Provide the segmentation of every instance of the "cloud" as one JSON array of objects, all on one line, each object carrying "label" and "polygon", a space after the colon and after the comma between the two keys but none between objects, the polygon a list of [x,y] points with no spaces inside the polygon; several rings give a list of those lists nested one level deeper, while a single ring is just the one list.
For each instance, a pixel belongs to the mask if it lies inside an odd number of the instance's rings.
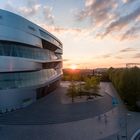
[{"label": "cloud", "polygon": [[25,2],[26,2],[28,6],[33,7],[31,6],[35,5],[39,3],[39,0],[25,0]]},{"label": "cloud", "polygon": [[131,0],[122,0],[123,3],[129,3],[127,2]]},{"label": "cloud", "polygon": [[133,58],[139,58],[140,60],[140,53],[138,53],[134,55]]},{"label": "cloud", "polygon": [[136,51],[136,49],[132,48],[126,48],[121,50],[118,52],[124,53],[125,52],[129,52]]},{"label": "cloud", "polygon": [[105,33],[102,35],[105,36],[110,33],[115,31],[119,31],[123,29],[124,27],[129,26],[127,25],[133,21],[134,22],[139,15],[140,17],[140,5],[138,8],[131,13],[125,16],[121,17],[117,20],[112,22],[106,29]]},{"label": "cloud", "polygon": [[38,0],[25,0],[25,6],[23,6],[15,7],[15,6],[11,1],[7,1],[5,4],[5,7],[3,7],[7,10],[17,13],[19,13],[25,16],[30,16],[34,15],[38,12],[41,5],[39,3],[38,5]]},{"label": "cloud", "polygon": [[110,58],[123,59],[123,56],[119,56],[115,54],[117,53],[111,53],[109,54],[102,55],[98,58],[104,58],[102,59]]},{"label": "cloud", "polygon": [[39,0],[25,0],[25,6],[19,7],[18,6],[17,11],[25,16],[29,16],[28,17],[36,15],[41,9],[42,5],[40,3],[39,5]]},{"label": "cloud", "polygon": [[87,18],[89,18],[92,24],[96,24],[97,25],[102,24],[108,20],[110,20],[115,16],[114,13],[110,12],[117,7],[118,3],[114,0],[85,0],[85,8],[80,11],[79,12],[76,16],[79,21],[83,20]]},{"label": "cloud", "polygon": [[113,53],[107,53],[109,54],[104,54],[98,55],[93,57],[93,59],[104,59],[109,58],[113,56]]},{"label": "cloud", "polygon": [[13,5],[14,4],[8,1],[5,5],[5,9],[21,15],[29,19],[32,19],[32,17],[36,16],[40,17],[40,21],[45,22],[43,23],[53,24],[54,22],[54,16],[52,12],[53,8],[49,6],[40,4],[38,0],[26,0],[24,6],[18,6],[20,7]]},{"label": "cloud", "polygon": [[115,56],[116,59],[123,59],[123,57],[119,56]]},{"label": "cloud", "polygon": [[139,0],[122,0],[123,3],[128,4],[132,3],[133,1],[133,3]]},{"label": "cloud", "polygon": [[10,1],[7,1],[7,2],[4,7],[4,9],[11,11],[15,12],[14,11],[15,9]]},{"label": "cloud", "polygon": [[[97,59],[100,58],[104,58],[102,59],[110,58],[123,59],[125,58],[128,52],[133,52],[138,51],[134,48],[124,48],[126,49],[122,49],[119,51],[114,52],[106,54],[100,55],[96,57],[93,57]],[[133,55],[132,53],[131,55]]]},{"label": "cloud", "polygon": [[43,14],[45,19],[49,20],[52,25],[54,22],[54,17],[52,13],[52,9],[54,8],[48,6],[44,6],[43,9]]},{"label": "cloud", "polygon": [[24,7],[20,7],[17,9],[17,13],[18,12],[25,16],[25,17],[28,16],[28,17],[33,16],[37,14],[41,7],[41,5],[39,4],[35,4],[37,5],[34,5],[31,7],[30,8],[25,6]]},{"label": "cloud", "polygon": [[110,58],[111,56],[111,54],[106,54],[101,56],[103,57],[101,58]]},{"label": "cloud", "polygon": [[78,22],[82,22],[84,20],[89,20],[90,22],[90,27],[93,31],[94,37],[98,38],[97,37],[102,39],[108,35],[109,35],[114,38],[118,39],[122,41],[128,39],[135,39],[140,36],[138,36],[140,31],[138,26],[134,26],[137,24],[139,24],[140,20],[140,8],[139,4],[140,4],[138,0],[85,0],[85,7],[82,9],[78,11],[79,10],[75,11],[78,13],[74,16],[76,16]]},{"label": "cloud", "polygon": [[138,26],[134,25],[133,27],[129,29],[121,36],[121,40],[129,39],[133,39],[138,37],[140,29],[140,26]]}]

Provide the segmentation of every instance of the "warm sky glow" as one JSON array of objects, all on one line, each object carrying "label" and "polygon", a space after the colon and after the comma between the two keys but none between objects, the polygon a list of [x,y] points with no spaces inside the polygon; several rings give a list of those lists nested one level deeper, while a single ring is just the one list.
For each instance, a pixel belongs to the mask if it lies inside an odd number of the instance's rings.
[{"label": "warm sky glow", "polygon": [[140,61],[140,0],[26,0],[22,1],[16,0],[12,0],[4,1],[6,0],[1,0],[0,5],[1,9],[9,10],[10,11],[19,14],[43,27],[58,37],[63,43],[64,54],[63,55],[65,68],[70,68],[72,64],[76,64],[80,68],[85,68],[108,67],[124,67],[126,63],[130,63],[132,62],[139,63]]},{"label": "warm sky glow", "polygon": [[73,64],[69,67],[73,70],[76,70],[77,69],[77,65],[75,64]]}]

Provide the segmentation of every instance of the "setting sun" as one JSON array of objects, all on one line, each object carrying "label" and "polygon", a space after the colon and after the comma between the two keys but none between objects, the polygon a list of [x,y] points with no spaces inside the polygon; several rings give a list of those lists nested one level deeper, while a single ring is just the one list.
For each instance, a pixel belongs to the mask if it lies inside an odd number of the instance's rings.
[{"label": "setting sun", "polygon": [[69,67],[73,70],[77,69],[77,65],[75,64],[73,64]]}]

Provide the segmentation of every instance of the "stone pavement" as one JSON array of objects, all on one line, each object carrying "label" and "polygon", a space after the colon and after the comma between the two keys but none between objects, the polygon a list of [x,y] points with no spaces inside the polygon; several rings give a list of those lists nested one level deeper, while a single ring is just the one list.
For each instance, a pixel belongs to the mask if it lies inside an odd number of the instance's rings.
[{"label": "stone pavement", "polygon": [[108,116],[107,121],[106,123],[105,119],[104,114],[100,115],[101,116],[100,121],[98,117],[93,117],[93,118],[76,121],[65,123],[58,124],[42,125],[2,125],[0,131],[0,139],[2,140],[17,139],[15,140],[21,139],[28,140],[32,139],[39,140],[46,140],[44,139],[51,140],[94,140],[103,138],[117,133],[119,129],[118,123],[114,118],[118,119],[117,118],[117,114],[112,112],[107,112],[106,115]]},{"label": "stone pavement", "polygon": [[[139,129],[140,129],[140,113],[138,112],[132,112],[127,110],[123,104],[123,103],[117,93],[114,87],[111,83],[107,83],[107,85],[105,89],[105,92],[109,94],[113,97],[116,97],[119,102],[119,110],[120,114],[118,118],[120,126],[120,129],[117,135],[119,134],[119,137],[120,135],[122,139],[125,139],[130,140],[133,134]],[[128,135],[127,136],[127,137],[124,136]]]},{"label": "stone pavement", "polygon": [[66,93],[67,88],[65,87],[61,87],[55,91],[44,98],[38,101],[31,105],[26,108],[0,116],[0,124],[7,124],[26,125],[24,124],[33,125],[43,125],[60,123],[64,123],[68,122],[81,120],[93,117],[106,112],[112,109],[113,108],[110,95],[106,94],[104,94],[103,98],[98,99],[100,100],[95,100],[87,102],[87,101],[80,103],[61,104],[61,96],[65,93]]},{"label": "stone pavement", "polygon": [[125,121],[122,121],[124,117],[124,109],[120,100],[117,106],[112,106],[112,97],[116,97],[119,100],[111,84],[109,83],[101,83],[101,91],[104,97],[94,101],[77,103],[71,104],[62,104],[61,101],[62,94],[66,91],[66,87],[61,87],[57,90],[50,94],[46,97],[40,100],[35,103],[24,109],[13,112],[0,116],[0,140],[30,140],[32,139],[37,140],[96,140],[100,139],[103,140],[125,140],[121,137],[126,135]]}]

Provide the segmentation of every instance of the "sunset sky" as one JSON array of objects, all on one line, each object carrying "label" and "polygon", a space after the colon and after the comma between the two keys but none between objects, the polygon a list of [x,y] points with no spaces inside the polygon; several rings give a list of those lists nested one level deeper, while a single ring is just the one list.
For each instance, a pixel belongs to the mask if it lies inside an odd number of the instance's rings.
[{"label": "sunset sky", "polygon": [[0,8],[16,13],[43,27],[61,40],[63,44],[63,50],[64,68],[69,68],[71,64],[76,64],[80,68],[86,68],[109,67],[124,67],[126,63],[136,62],[140,64],[140,0],[5,0],[0,0]]}]

